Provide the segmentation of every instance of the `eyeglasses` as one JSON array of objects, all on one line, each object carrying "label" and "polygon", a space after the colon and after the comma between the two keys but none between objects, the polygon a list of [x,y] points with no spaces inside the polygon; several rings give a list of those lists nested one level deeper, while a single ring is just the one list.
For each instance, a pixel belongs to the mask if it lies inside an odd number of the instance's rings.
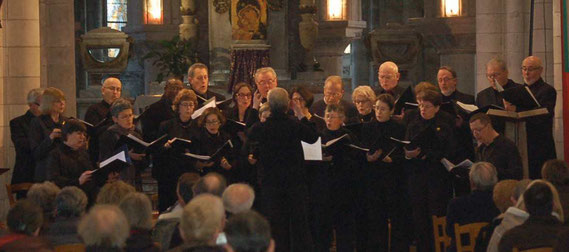
[{"label": "eyeglasses", "polygon": [[344,117],[342,116],[337,116],[325,115],[324,118],[327,119],[340,119]]},{"label": "eyeglasses", "polygon": [[325,91],[324,96],[334,97],[341,96],[341,93],[337,92],[331,93],[333,92],[326,92]]},{"label": "eyeglasses", "polygon": [[206,121],[205,124],[208,125],[216,125],[220,123],[220,121],[218,120],[215,120],[211,121]]},{"label": "eyeglasses", "polygon": [[524,71],[529,72],[536,71],[541,69],[541,67],[521,67],[521,70]]},{"label": "eyeglasses", "polygon": [[182,102],[184,103],[180,103],[179,106],[182,107],[186,107],[190,108],[191,107],[195,107],[195,104],[192,102]]},{"label": "eyeglasses", "polygon": [[389,74],[390,75],[378,75],[378,79],[383,80],[389,80],[393,79],[393,75]]},{"label": "eyeglasses", "polygon": [[445,77],[447,78],[440,78],[439,77],[438,82],[442,83],[443,82],[448,82],[455,79],[456,78],[451,78]]},{"label": "eyeglasses", "polygon": [[366,99],[362,100],[353,100],[353,103],[356,104],[362,104],[370,102],[370,101],[369,99]]},{"label": "eyeglasses", "polygon": [[128,114],[130,115],[124,115],[117,117],[121,120],[126,120],[131,118],[135,116],[132,114]]},{"label": "eyeglasses", "polygon": [[489,79],[495,79],[497,77],[502,75],[502,73],[493,73],[489,74],[486,74],[486,77]]},{"label": "eyeglasses", "polygon": [[374,105],[373,108],[375,111],[384,112],[384,111],[388,111],[391,109],[380,106]]},{"label": "eyeglasses", "polygon": [[294,101],[300,101],[298,102],[303,101],[305,100],[301,97],[295,97],[291,99]]},{"label": "eyeglasses", "polygon": [[271,78],[273,79],[262,80],[258,82],[257,81],[257,85],[268,85],[272,84],[276,82],[276,79],[275,78]]},{"label": "eyeglasses", "polygon": [[250,93],[245,94],[243,93],[237,93],[237,94],[236,96],[240,98],[248,98],[252,97],[252,94]]},{"label": "eyeglasses", "polygon": [[471,131],[474,133],[480,134],[481,132],[482,131],[489,125],[487,124],[482,127],[478,129],[471,128]]}]

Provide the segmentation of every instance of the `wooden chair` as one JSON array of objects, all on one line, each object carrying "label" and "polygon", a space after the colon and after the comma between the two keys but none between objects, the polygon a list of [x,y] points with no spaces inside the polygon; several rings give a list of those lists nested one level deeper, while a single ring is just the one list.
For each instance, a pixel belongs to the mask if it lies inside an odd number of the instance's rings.
[{"label": "wooden chair", "polygon": [[[475,242],[481,228],[489,224],[485,222],[480,222],[478,223],[473,223],[469,224],[461,225],[455,223],[454,227],[455,231],[456,246],[458,252],[468,252],[466,251],[474,252]],[[468,245],[463,244],[462,235],[468,234],[469,241]]]},{"label": "wooden chair", "polygon": [[450,245],[451,240],[449,236],[447,235],[446,230],[446,216],[438,217],[434,215],[432,217],[433,224],[433,228],[434,240],[436,252],[444,252]]},{"label": "wooden chair", "polygon": [[543,247],[541,248],[537,248],[525,250],[520,250],[517,248],[513,248],[513,252],[552,252],[553,250],[553,248],[547,247]]},{"label": "wooden chair", "polygon": [[85,245],[81,243],[76,243],[74,244],[70,244],[55,246],[54,249],[55,252],[82,252],[86,251]]},{"label": "wooden chair", "polygon": [[28,191],[29,189],[33,184],[34,183],[20,183],[18,184],[6,184],[6,189],[8,196],[10,207],[12,207],[15,203],[16,201],[13,194],[17,192],[24,191]]}]

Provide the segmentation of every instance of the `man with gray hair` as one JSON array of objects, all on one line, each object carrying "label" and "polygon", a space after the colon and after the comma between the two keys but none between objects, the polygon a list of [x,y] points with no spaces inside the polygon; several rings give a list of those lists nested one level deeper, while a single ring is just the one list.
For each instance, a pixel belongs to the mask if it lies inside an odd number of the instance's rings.
[{"label": "man with gray hair", "polygon": [[216,196],[221,197],[223,193],[227,186],[226,180],[220,173],[210,172],[201,178],[194,186],[192,190],[195,196],[205,193],[209,193]]},{"label": "man with gray hair", "polygon": [[340,104],[344,108],[346,119],[345,123],[354,123],[358,122],[358,112],[356,108],[352,103],[345,100],[343,98],[345,91],[344,84],[341,76],[333,75],[328,77],[327,77],[324,83],[323,94],[323,99],[318,101],[314,102],[310,108],[310,112],[317,115],[322,118],[324,117],[324,113],[327,106],[333,104]]},{"label": "man with gray hair", "polygon": [[267,101],[268,92],[278,86],[278,80],[277,75],[275,71],[272,67],[264,67],[256,70],[254,77],[255,82],[257,90],[255,92],[253,96],[253,109],[259,110],[261,104]]},{"label": "man with gray hair", "polygon": [[487,88],[479,92],[476,97],[476,105],[480,108],[485,107],[491,105],[496,105],[504,108],[504,101],[502,96],[499,90],[503,89],[507,89],[514,88],[521,85],[508,78],[508,72],[507,65],[505,61],[499,58],[492,58],[486,65],[486,77],[490,86]]},{"label": "man with gray hair", "polygon": [[379,66],[378,71],[378,76],[379,88],[376,92],[376,94],[380,94],[387,93],[392,95],[396,99],[398,99],[405,89],[398,85],[400,78],[400,74],[398,70],[398,66],[394,62],[390,61],[386,61]]},{"label": "man with gray hair", "polygon": [[129,235],[129,224],[124,214],[117,206],[111,205],[95,205],[81,220],[78,226],[78,233],[82,239],[86,247],[86,251],[122,251],[122,250]]},{"label": "man with gray hair", "polygon": [[471,193],[461,197],[455,198],[449,202],[447,213],[447,225],[446,227],[447,233],[452,240],[449,250],[456,251],[454,228],[454,223],[462,225],[479,222],[491,222],[494,218],[500,214],[493,201],[493,187],[498,181],[496,168],[491,163],[483,162],[476,162],[470,169],[469,175],[470,179]]},{"label": "man with gray hair", "polygon": [[278,246],[276,251],[291,251],[291,244],[294,244],[293,251],[312,251],[312,242],[307,219],[307,189],[305,184],[298,179],[306,177],[301,141],[313,144],[319,138],[314,128],[303,113],[295,108],[294,112],[299,121],[287,115],[289,100],[287,91],[281,88],[274,88],[268,92],[268,99],[271,115],[264,123],[258,122],[251,127],[249,138],[250,143],[258,145],[258,163],[263,169],[258,169],[258,175],[261,193],[261,208],[264,214],[272,224],[274,237]]},{"label": "man with gray hair", "polygon": [[255,193],[252,187],[247,184],[241,183],[236,183],[229,186],[223,193],[222,197],[224,206],[226,211],[232,214],[240,213],[248,210],[252,207],[255,197]]},{"label": "man with gray hair", "polygon": [[68,244],[81,243],[80,239],[77,232],[77,227],[80,218],[85,212],[87,204],[87,196],[82,190],[74,186],[69,186],[63,188],[55,198],[55,221],[49,225],[43,234],[49,239],[51,243],[55,246]]},{"label": "man with gray hair", "polygon": [[[15,184],[29,182],[33,182],[34,169],[35,165],[29,141],[29,129],[31,120],[41,114],[41,110],[39,108],[40,101],[43,90],[39,88],[28,91],[27,102],[29,108],[24,115],[12,119],[9,124],[10,128],[11,139],[14,145],[16,154],[16,159],[12,175],[11,184]],[[17,194],[18,198],[24,197],[24,194]]]}]

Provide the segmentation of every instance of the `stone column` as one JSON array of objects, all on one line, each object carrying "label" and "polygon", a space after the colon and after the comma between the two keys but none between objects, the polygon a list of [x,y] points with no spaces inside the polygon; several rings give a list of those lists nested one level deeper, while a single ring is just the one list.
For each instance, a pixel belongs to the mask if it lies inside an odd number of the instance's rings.
[{"label": "stone column", "polygon": [[[486,63],[495,56],[503,56],[504,35],[503,31],[504,15],[503,0],[477,0],[476,4],[476,71],[474,93],[475,94],[489,86],[486,76]],[[509,18],[507,21],[509,26],[511,20]],[[508,38],[512,39],[516,36],[511,36]],[[508,13],[510,10],[506,8]]]},{"label": "stone column", "polygon": [[[4,0],[1,8],[2,28],[0,28],[0,94],[0,112],[0,126],[2,130],[2,141],[0,141],[0,150],[2,154],[0,162],[2,166],[12,168],[15,160],[14,148],[10,138],[9,121],[13,118],[23,114],[27,110],[26,95],[29,90],[40,87],[40,36],[39,1]],[[0,219],[4,220],[9,208],[3,184],[9,183],[11,178],[11,171],[5,175],[0,176]]]},{"label": "stone column", "polygon": [[[39,0],[40,21],[41,65],[41,87],[56,87],[64,92],[66,99],[66,110],[65,115],[70,116],[77,117],[76,106],[75,64],[75,48],[74,27],[75,23],[74,16],[74,4],[73,0]],[[23,1],[27,3],[33,1]]]}]

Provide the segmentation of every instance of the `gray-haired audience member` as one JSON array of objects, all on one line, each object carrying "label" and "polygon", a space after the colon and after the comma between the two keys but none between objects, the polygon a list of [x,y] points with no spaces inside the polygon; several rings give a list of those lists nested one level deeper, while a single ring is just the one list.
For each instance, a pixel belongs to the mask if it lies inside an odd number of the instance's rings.
[{"label": "gray-haired audience member", "polygon": [[471,188],[471,194],[452,199],[449,203],[447,211],[447,224],[446,229],[448,234],[452,241],[448,251],[456,251],[456,243],[454,229],[455,224],[463,225],[472,223],[483,222],[489,223],[501,213],[496,207],[493,200],[493,187],[498,181],[496,168],[491,163],[485,162],[476,162],[470,169],[469,173]]},{"label": "gray-haired audience member", "polygon": [[210,172],[201,178],[193,188],[193,192],[194,196],[196,196],[205,193],[209,193],[214,195],[220,197],[227,186],[226,180],[223,176],[219,174],[214,172]]},{"label": "gray-haired audience member", "polygon": [[267,220],[257,212],[252,210],[248,210],[234,215],[230,217],[225,227],[225,232],[228,242],[226,246],[227,251],[232,252],[248,252],[252,251],[259,252],[273,252],[275,248],[274,240],[271,239],[271,233],[270,226]]},{"label": "gray-haired audience member", "polygon": [[111,205],[95,205],[81,220],[78,226],[78,232],[86,247],[87,251],[122,251],[122,250],[129,235],[129,227],[128,222],[124,214],[117,206]]},{"label": "gray-haired audience member", "polygon": [[55,208],[55,199],[57,195],[61,190],[58,186],[51,182],[45,180],[45,182],[32,185],[27,194],[27,198],[29,199],[37,205],[42,208],[44,215],[44,227],[53,221],[53,212]]},{"label": "gray-haired audience member", "polygon": [[130,235],[126,242],[126,251],[159,251],[159,248],[154,245],[151,235],[152,225],[152,204],[148,196],[142,193],[137,192],[133,192],[126,195],[119,204],[119,207],[125,215],[130,227]]},{"label": "gray-haired audience member", "polygon": [[122,199],[128,194],[136,191],[134,187],[129,184],[119,180],[120,181],[115,181],[104,185],[99,192],[97,196],[96,203],[99,204],[109,204],[118,206]]},{"label": "gray-haired audience member", "polygon": [[54,221],[47,228],[43,233],[50,241],[54,246],[78,243],[82,243],[77,233],[77,226],[81,217],[85,212],[88,200],[86,195],[80,188],[73,186],[69,186],[62,189],[55,199],[55,210],[56,216]]},{"label": "gray-haired audience member", "polygon": [[0,238],[0,251],[36,251],[40,252],[45,251],[52,251],[51,245],[45,240],[38,236],[42,225],[43,218],[42,209],[30,200],[25,199],[17,202],[12,209],[8,212],[7,223],[10,233]]},{"label": "gray-haired audience member", "polygon": [[255,199],[255,193],[252,187],[246,184],[240,183],[236,183],[227,187],[222,196],[223,203],[226,211],[232,214],[237,214],[249,210],[252,206]]},{"label": "gray-haired audience member", "polygon": [[189,204],[187,204],[184,208],[179,228],[184,244],[175,249],[204,248],[212,248],[217,247],[216,244],[217,237],[223,230],[225,218],[225,214],[222,201],[219,197],[209,194],[204,194],[196,196]]}]

